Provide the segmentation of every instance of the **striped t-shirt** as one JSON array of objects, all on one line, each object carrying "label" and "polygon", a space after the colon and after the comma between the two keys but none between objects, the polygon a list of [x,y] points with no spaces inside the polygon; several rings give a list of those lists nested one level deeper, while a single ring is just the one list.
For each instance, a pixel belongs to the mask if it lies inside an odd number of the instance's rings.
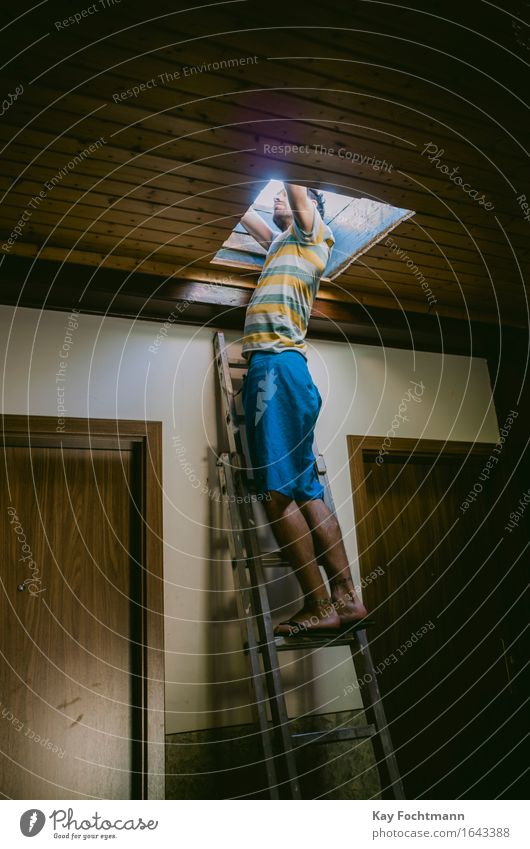
[{"label": "striped t-shirt", "polygon": [[335,239],[330,228],[325,225],[316,207],[310,234],[305,234],[295,221],[284,231],[274,238],[267,253],[263,269],[247,308],[243,337],[242,356],[248,358],[253,351],[264,350],[280,353],[285,350],[298,350],[306,357],[307,346],[304,341],[313,303]]}]

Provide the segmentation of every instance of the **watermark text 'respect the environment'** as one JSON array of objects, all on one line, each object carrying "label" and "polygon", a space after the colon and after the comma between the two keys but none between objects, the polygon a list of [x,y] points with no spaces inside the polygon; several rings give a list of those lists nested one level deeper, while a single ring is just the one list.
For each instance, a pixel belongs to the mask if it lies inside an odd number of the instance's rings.
[{"label": "watermark text 'respect the environment'", "polygon": [[390,248],[395,255],[405,263],[419,283],[424,292],[429,305],[429,309],[438,302],[424,276],[420,271],[418,267],[402,248],[398,246],[393,238],[389,236],[385,241],[385,246]]},{"label": "watermark text 'respect the environment'", "polygon": [[106,141],[104,137],[101,137],[78,153],[70,160],[52,177],[44,182],[43,187],[39,192],[30,199],[24,211],[6,241],[2,245],[2,250],[8,253],[22,235],[25,227],[31,219],[34,210],[38,209],[41,204],[55,187],[61,183],[65,176],[90,155],[104,145]]},{"label": "watermark text 'respect the environment'", "polygon": [[195,76],[199,74],[231,69],[259,62],[259,57],[255,55],[246,57],[221,59],[217,61],[195,65],[185,65],[180,68],[160,73],[156,76],[137,84],[123,91],[113,93],[112,98],[115,104],[131,98],[135,98],[148,90],[166,86],[175,81]]},{"label": "watermark text 'respect the environment'", "polygon": [[79,25],[83,21],[100,12],[117,6],[121,4],[121,0],[97,0],[89,6],[77,11],[66,19],[55,21],[54,24],[56,31],[61,31],[71,26]]}]

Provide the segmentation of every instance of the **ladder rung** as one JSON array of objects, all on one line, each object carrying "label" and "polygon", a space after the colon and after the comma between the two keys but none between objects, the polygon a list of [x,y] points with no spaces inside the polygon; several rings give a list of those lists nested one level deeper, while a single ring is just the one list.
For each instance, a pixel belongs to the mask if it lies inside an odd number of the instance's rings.
[{"label": "ladder rung", "polygon": [[305,744],[313,744],[317,743],[324,744],[372,737],[377,733],[374,724],[343,728],[333,729],[326,731],[320,731],[293,733],[292,738],[294,742],[299,741],[300,745]]},{"label": "ladder rung", "polygon": [[277,551],[267,551],[265,552],[261,552],[261,560],[263,568],[283,567],[290,568],[290,565],[288,561],[282,558],[281,553]]},{"label": "ladder rung", "polygon": [[288,562],[282,558],[281,553],[272,551],[268,552],[261,553],[261,559],[263,567],[270,568],[272,567],[289,566]]},{"label": "ladder rung", "polygon": [[[286,638],[277,636],[274,640],[277,652],[286,651],[297,651],[324,648],[332,648],[346,646],[356,646],[355,640],[350,636],[332,638],[311,636],[313,637],[290,637]],[[258,651],[262,652],[262,644],[258,643],[257,646]],[[248,646],[245,642],[244,647],[245,655],[248,651]],[[362,630],[357,627],[357,631]]]},{"label": "ladder rung", "polygon": [[315,648],[333,648],[339,646],[351,646],[356,644],[354,633],[365,629],[375,624],[375,620],[367,620],[358,626],[352,628],[345,634],[339,634],[335,637],[331,636],[311,636],[275,637],[276,651],[305,650]]},{"label": "ladder rung", "polygon": [[243,358],[237,359],[228,359],[228,364],[230,368],[243,369],[247,369],[249,364],[248,365],[248,361]]}]

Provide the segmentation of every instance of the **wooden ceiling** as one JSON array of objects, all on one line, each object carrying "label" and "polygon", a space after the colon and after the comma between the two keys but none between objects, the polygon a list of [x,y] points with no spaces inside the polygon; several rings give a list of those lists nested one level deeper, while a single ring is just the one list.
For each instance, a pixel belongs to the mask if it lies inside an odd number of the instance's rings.
[{"label": "wooden ceiling", "polygon": [[[333,285],[321,287],[317,304],[371,316],[399,313],[407,323],[423,313],[437,326],[446,318],[482,324],[495,334],[495,325],[528,326],[528,290],[523,283],[529,260],[530,219],[519,196],[530,196],[527,105],[529,44],[523,19],[529,15],[527,1],[497,7],[487,2],[342,2],[335,0],[291,4],[237,0],[184,7],[160,0],[150,6],[122,0],[70,4],[49,2],[12,8],[2,29],[3,95],[24,89],[0,119],[1,244],[5,244],[20,218],[27,212],[21,231],[0,254],[1,302],[71,308],[84,285],[79,307],[93,310],[97,288],[113,293],[113,313],[125,288],[136,297],[136,312],[155,315],[145,307],[156,295],[167,304],[181,297],[176,288],[197,285],[195,302],[237,305],[239,323],[257,275],[211,266],[209,261],[267,180],[286,179],[416,210],[416,215],[393,231],[396,249],[381,242],[355,262]],[[305,152],[273,152],[278,145],[305,145]],[[437,300],[431,307],[420,283],[420,273]],[[62,23],[75,12],[84,13],[79,22]],[[369,159],[386,161],[377,171]],[[138,95],[123,92],[144,85]],[[460,175],[468,190],[454,181]]]}]

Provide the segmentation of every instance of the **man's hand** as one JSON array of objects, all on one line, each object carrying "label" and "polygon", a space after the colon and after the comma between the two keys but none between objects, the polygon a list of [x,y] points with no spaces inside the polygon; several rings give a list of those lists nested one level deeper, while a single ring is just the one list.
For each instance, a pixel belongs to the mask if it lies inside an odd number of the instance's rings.
[{"label": "man's hand", "polygon": [[245,213],[241,219],[241,223],[250,235],[263,247],[268,251],[274,235],[272,230],[264,219],[256,211],[251,208]]},{"label": "man's hand", "polygon": [[284,185],[292,212],[298,226],[304,233],[309,234],[312,230],[314,221],[315,209],[315,205],[308,195],[306,187],[285,182]]}]

